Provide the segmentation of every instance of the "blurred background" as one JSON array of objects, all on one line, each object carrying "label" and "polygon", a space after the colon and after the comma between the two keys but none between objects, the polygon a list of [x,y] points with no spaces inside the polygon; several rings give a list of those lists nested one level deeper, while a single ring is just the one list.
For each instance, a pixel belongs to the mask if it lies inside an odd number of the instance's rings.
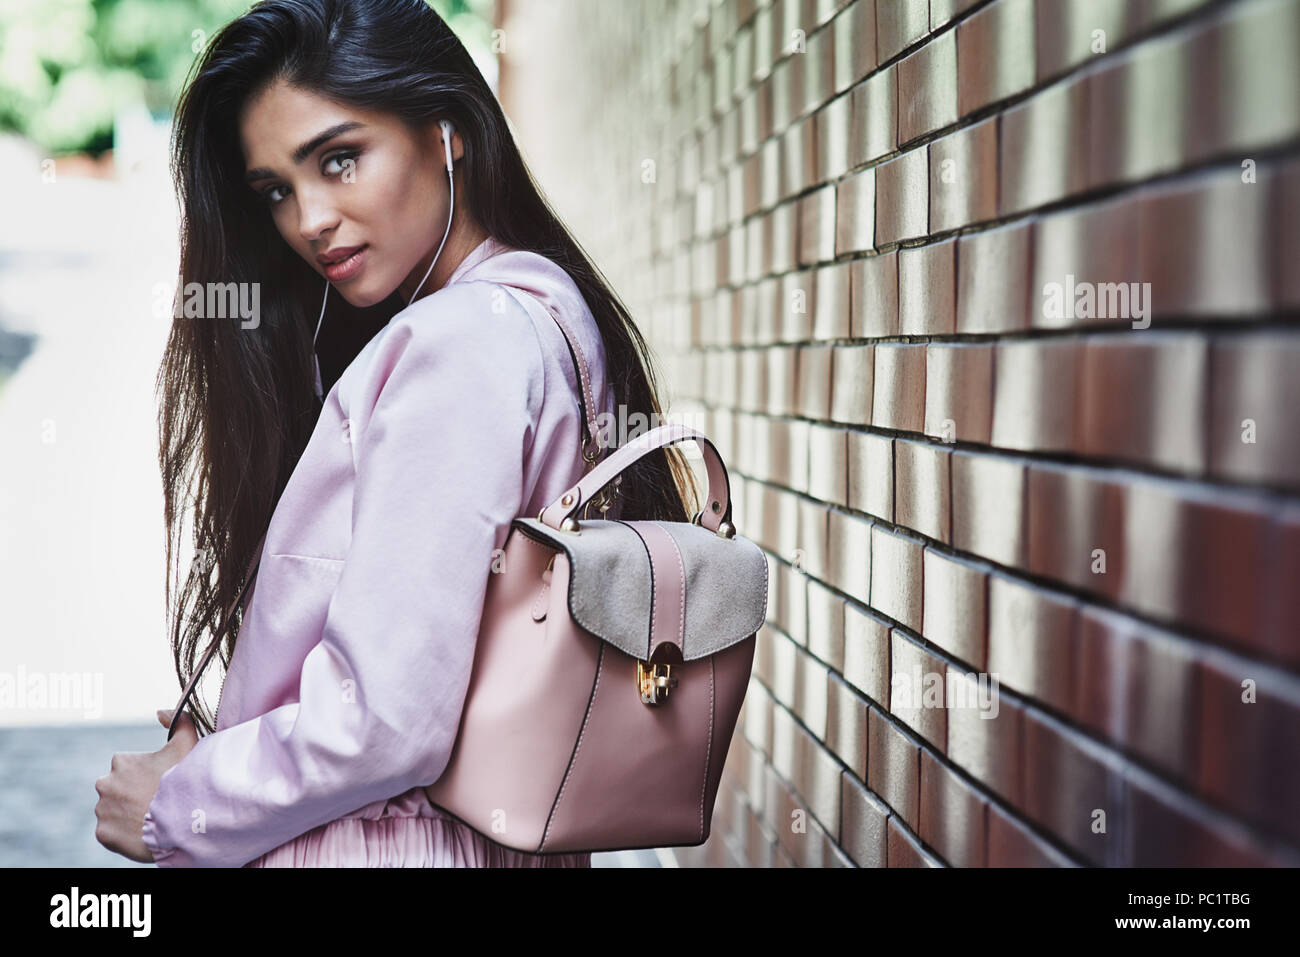
[{"label": "blurred background", "polygon": [[[452,23],[497,91],[528,164],[552,204],[620,294],[662,362],[665,409],[698,418],[727,461],[739,530],[769,553],[769,611],[705,845],[598,857],[601,866],[1300,866],[1300,103],[1300,0],[447,0],[431,4]],[[116,750],[155,750],[163,739],[152,713],[178,697],[164,632],[162,518],[152,391],[178,259],[166,140],[179,82],[209,35],[248,4],[175,0],[0,0],[0,863],[131,865],[93,841],[93,785]],[[933,675],[944,695],[996,675],[997,716],[908,696],[909,679]],[[30,677],[67,680],[64,706],[3,697]]]}]

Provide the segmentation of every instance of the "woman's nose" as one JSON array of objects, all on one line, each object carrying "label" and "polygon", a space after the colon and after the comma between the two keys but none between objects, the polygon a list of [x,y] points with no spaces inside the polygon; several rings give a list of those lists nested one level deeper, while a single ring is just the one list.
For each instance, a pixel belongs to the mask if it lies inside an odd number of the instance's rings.
[{"label": "woman's nose", "polygon": [[338,225],[339,218],[337,211],[327,198],[319,194],[307,193],[299,193],[299,233],[306,242],[315,242],[326,231]]}]

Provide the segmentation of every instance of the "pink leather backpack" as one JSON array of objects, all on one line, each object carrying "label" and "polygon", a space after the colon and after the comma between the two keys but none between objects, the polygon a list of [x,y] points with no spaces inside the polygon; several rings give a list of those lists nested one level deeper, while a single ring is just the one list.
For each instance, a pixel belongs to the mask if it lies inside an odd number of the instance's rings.
[{"label": "pink leather backpack", "polygon": [[[684,425],[664,425],[645,432],[612,452],[537,516],[515,518],[499,564],[489,578],[471,678],[454,751],[442,776],[425,789],[430,800],[498,844],[530,853],[562,853],[701,844],[707,839],[723,766],[749,681],[758,630],[766,618],[768,567],[764,551],[734,529],[727,469],[709,437]],[[703,453],[708,479],[708,503],[689,523],[577,517],[608,485],[649,451],[693,438]],[[568,340],[578,371],[586,430],[583,453],[589,464],[599,458],[596,421],[586,364],[577,341],[556,313],[548,309]]]},{"label": "pink leather backpack", "polygon": [[[757,632],[766,618],[768,571],[766,556],[757,544],[735,532],[727,469],[709,437],[684,425],[664,425],[645,432],[601,460],[594,407],[584,355],[562,318],[546,308],[565,334],[577,368],[584,425],[583,456],[594,467],[537,516],[515,518],[503,550],[489,575],[473,667],[453,753],[443,774],[425,789],[430,800],[489,839],[512,849],[542,854],[698,845],[707,840],[722,770],[750,677]],[[708,504],[687,523],[585,517],[590,504],[607,511],[611,496],[601,494],[643,455],[688,438],[698,442],[707,470]],[[257,560],[176,705],[179,716],[256,574]],[[523,304],[542,302],[514,287],[503,286]]]}]

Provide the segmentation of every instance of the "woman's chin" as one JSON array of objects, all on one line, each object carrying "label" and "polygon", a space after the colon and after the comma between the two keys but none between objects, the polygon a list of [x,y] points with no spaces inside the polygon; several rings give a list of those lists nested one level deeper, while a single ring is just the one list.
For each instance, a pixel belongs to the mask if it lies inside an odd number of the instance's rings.
[{"label": "woman's chin", "polygon": [[348,289],[334,287],[334,291],[341,295],[349,304],[357,308],[368,308],[383,302],[392,292],[386,292],[376,286],[373,288],[364,284],[353,287],[350,283]]}]

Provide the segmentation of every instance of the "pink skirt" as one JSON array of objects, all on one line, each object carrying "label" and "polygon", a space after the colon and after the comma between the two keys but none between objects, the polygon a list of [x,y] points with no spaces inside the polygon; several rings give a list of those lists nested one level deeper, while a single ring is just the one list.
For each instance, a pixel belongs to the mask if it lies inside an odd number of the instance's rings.
[{"label": "pink skirt", "polygon": [[591,867],[591,853],[539,855],[512,850],[489,840],[429,802],[423,788],[415,788],[395,798],[377,802],[313,829],[243,865],[251,868],[294,867]]}]

